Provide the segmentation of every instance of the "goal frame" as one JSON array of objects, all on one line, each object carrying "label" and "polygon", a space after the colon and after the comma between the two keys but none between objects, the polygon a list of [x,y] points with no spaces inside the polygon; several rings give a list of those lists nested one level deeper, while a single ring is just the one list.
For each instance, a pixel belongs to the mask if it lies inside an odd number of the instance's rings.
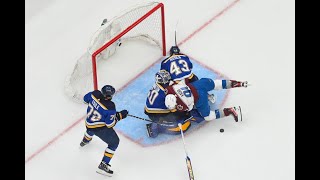
[{"label": "goal frame", "polygon": [[92,64],[93,80],[94,90],[98,90],[98,80],[96,60],[97,55],[101,54],[100,53],[111,45],[127,33],[132,29],[138,25],[144,20],[146,19],[156,11],[160,9],[161,13],[161,23],[162,43],[162,53],[164,57],[166,54],[166,49],[165,30],[165,24],[164,9],[164,5],[163,3],[159,3],[158,5],[153,8],[140,18],[112,39],[106,43],[92,54]]}]

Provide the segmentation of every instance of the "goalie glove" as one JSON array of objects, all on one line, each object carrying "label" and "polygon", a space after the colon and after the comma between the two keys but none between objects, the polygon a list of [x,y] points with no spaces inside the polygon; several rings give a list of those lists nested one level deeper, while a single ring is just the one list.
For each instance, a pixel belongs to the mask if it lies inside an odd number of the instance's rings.
[{"label": "goalie glove", "polygon": [[121,111],[116,113],[116,116],[118,121],[127,117],[128,113],[128,111],[127,110],[123,110]]},{"label": "goalie glove", "polygon": [[240,81],[230,80],[231,82],[231,88],[242,87],[247,87],[248,86],[248,82],[247,81],[241,82]]}]

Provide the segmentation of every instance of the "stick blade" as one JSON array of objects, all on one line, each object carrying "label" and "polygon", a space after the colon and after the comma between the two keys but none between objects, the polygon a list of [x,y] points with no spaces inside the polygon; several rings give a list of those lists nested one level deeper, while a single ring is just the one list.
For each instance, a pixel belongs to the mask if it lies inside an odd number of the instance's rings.
[{"label": "stick blade", "polygon": [[190,180],[194,180],[194,176],[192,167],[191,160],[188,155],[186,158],[186,162],[188,171],[189,177]]}]

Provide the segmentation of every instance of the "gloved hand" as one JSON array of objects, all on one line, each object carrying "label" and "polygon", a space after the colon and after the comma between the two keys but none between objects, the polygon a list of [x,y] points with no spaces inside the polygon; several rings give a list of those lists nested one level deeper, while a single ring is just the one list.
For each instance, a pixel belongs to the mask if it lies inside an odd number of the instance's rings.
[{"label": "gloved hand", "polygon": [[127,110],[123,110],[121,111],[116,113],[117,119],[120,120],[126,118],[128,114],[128,111]]}]

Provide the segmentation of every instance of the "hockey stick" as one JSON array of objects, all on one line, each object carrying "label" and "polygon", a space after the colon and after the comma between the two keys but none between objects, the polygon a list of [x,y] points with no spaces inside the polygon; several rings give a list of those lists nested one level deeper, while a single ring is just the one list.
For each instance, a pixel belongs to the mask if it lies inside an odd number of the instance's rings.
[{"label": "hockey stick", "polygon": [[178,46],[177,41],[176,35],[177,29],[178,24],[179,20],[177,20],[176,25],[174,30],[175,40],[175,46]]},{"label": "hockey stick", "polygon": [[150,122],[158,124],[162,126],[175,127],[176,127],[176,124],[172,123],[173,124],[165,124],[156,122],[151,120],[152,119],[147,119],[136,116],[129,114],[127,116],[133,117],[138,119]]},{"label": "hockey stick", "polygon": [[194,176],[192,167],[191,163],[191,159],[189,157],[187,152],[185,143],[184,136],[181,123],[178,124],[178,125],[180,129],[182,137],[184,148],[186,156],[186,163],[188,171],[189,177],[190,180],[194,180]]}]

